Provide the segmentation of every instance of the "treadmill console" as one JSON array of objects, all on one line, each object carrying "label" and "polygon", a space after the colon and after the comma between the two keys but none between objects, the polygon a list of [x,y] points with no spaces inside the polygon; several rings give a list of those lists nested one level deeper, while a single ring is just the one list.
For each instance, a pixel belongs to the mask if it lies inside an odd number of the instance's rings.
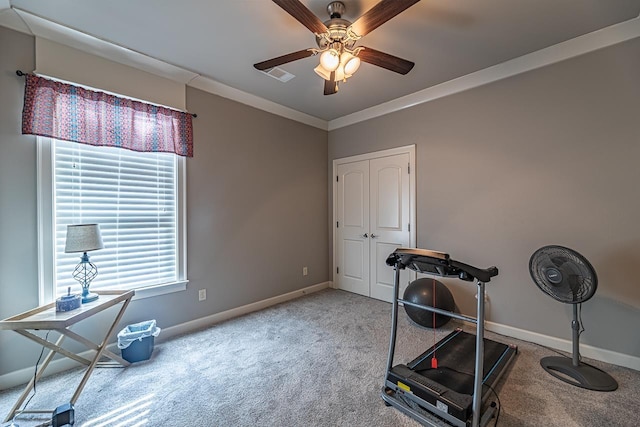
[{"label": "treadmill console", "polygon": [[387,265],[397,268],[402,269],[408,268],[417,272],[447,277],[456,277],[462,280],[469,281],[478,280],[485,283],[489,282],[492,277],[498,275],[498,270],[495,266],[484,269],[477,268],[451,259],[449,254],[442,252],[424,249],[408,248],[399,248],[389,255],[386,261]]}]

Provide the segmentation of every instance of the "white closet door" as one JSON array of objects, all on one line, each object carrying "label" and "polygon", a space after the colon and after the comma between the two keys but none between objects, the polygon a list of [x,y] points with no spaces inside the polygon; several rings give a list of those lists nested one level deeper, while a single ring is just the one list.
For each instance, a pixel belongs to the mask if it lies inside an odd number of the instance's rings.
[{"label": "white closet door", "polygon": [[[409,230],[410,212],[410,206],[409,153],[385,157],[370,160],[370,207],[369,211],[370,225],[370,297],[391,302],[393,295],[394,270],[385,263],[388,256],[398,247],[410,247],[410,234]],[[401,275],[401,288],[405,288],[408,278],[407,272],[403,271]]]},{"label": "white closet door", "polygon": [[369,203],[369,160],[339,165],[337,171],[337,222],[336,245],[338,264],[337,268],[338,288],[363,295],[369,296]]},{"label": "white closet door", "polygon": [[[410,247],[410,195],[409,152],[337,165],[337,227],[336,232],[337,288],[386,301],[392,301],[394,270],[385,264],[386,259],[397,247]],[[403,271],[401,275],[401,293],[408,282],[409,272]]]}]

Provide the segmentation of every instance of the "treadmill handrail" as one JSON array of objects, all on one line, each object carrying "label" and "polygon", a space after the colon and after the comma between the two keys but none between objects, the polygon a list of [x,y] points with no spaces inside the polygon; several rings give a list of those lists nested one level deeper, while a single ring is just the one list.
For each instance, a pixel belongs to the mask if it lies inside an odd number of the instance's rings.
[{"label": "treadmill handrail", "polygon": [[408,301],[398,297],[398,303],[402,303],[404,305],[413,307],[434,313],[442,315],[475,324],[477,323],[477,319],[473,317],[438,308]]},{"label": "treadmill handrail", "polygon": [[444,277],[457,277],[462,280],[469,281],[479,280],[484,283],[490,282],[491,277],[497,276],[499,272],[498,268],[494,266],[484,269],[476,267],[451,259],[449,254],[442,252],[430,250],[413,248],[399,248],[389,255],[386,261],[387,265],[401,269],[408,268],[417,272],[422,273],[431,274]]},{"label": "treadmill handrail", "polygon": [[482,269],[465,264],[455,260],[451,260],[452,266],[456,267],[464,271],[474,278],[482,282],[486,283],[490,281],[491,277],[495,277],[499,274],[499,270],[495,265],[485,269]]}]

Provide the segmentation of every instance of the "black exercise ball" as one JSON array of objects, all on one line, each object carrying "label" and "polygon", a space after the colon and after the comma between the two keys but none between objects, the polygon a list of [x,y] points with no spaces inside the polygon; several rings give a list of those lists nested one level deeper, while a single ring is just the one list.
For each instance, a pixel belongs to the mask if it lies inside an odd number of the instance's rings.
[{"label": "black exercise ball", "polygon": [[[455,308],[455,302],[453,296],[447,287],[442,283],[434,279],[428,278],[420,278],[410,283],[405,290],[403,299],[416,304],[420,304],[425,306],[434,307],[433,300],[434,302],[433,292],[435,288],[435,308],[453,312]],[[424,327],[433,328],[434,313],[415,307],[405,304],[404,307],[406,312],[410,319],[419,325]],[[441,314],[435,314],[435,328],[438,328],[446,324],[451,318]]]}]

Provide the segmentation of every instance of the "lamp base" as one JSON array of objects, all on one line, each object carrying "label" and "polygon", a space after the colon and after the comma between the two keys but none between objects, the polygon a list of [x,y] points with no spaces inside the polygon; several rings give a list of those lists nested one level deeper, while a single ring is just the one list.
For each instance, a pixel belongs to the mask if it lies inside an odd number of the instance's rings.
[{"label": "lamp base", "polygon": [[99,297],[99,295],[94,293],[87,292],[86,294],[83,294],[82,299],[82,303],[88,303],[97,300]]}]

